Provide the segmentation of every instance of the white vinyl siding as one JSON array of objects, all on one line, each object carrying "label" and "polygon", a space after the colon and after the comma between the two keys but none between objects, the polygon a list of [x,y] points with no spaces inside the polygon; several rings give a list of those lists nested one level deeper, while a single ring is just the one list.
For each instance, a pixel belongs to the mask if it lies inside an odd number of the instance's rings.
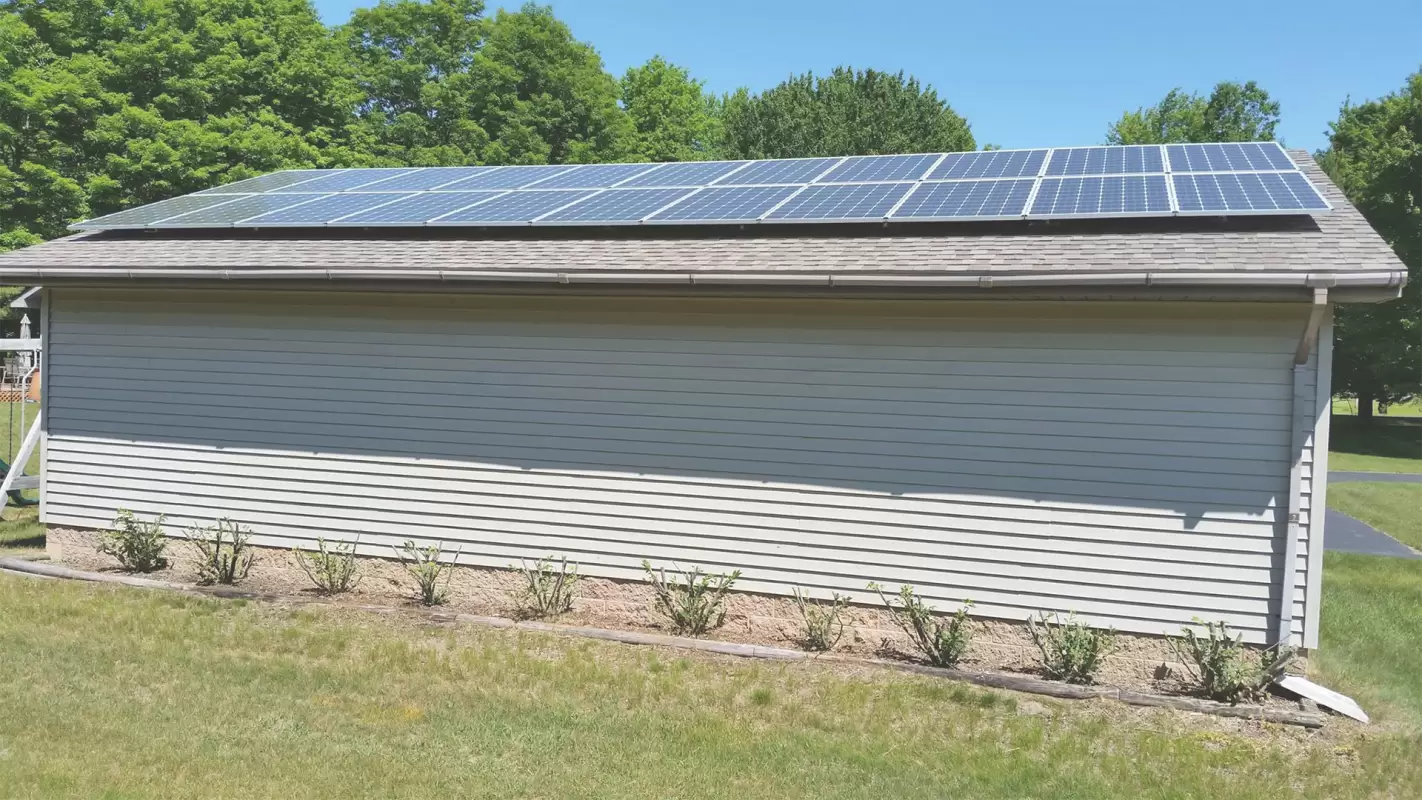
[{"label": "white vinyl siding", "polygon": [[[1020,620],[1038,609],[1072,611],[1128,632],[1173,633],[1193,617],[1226,620],[1253,641],[1267,640],[1278,612],[1289,473],[1291,369],[1303,317],[1301,308],[1266,304],[966,303],[891,301],[581,299],[298,293],[54,291],[45,376],[48,411],[46,522],[103,527],[119,507],[167,515],[174,527],[228,515],[252,527],[260,544],[294,546],[358,536],[362,552],[385,557],[405,538],[463,544],[462,562],[503,568],[522,559],[565,554],[591,575],[637,579],[641,560],[744,571],[743,589],[784,594],[797,585],[868,601],[867,582],[910,583],[947,609],[970,597],[981,615]],[[1304,630],[1311,453],[1306,450],[1294,620]]]}]

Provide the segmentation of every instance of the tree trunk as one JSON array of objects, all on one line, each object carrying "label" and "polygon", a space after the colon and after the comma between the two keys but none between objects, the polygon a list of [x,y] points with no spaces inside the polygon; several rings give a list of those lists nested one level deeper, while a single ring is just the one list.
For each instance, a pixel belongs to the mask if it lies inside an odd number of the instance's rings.
[{"label": "tree trunk", "polygon": [[1359,391],[1357,394],[1357,415],[1359,420],[1363,422],[1371,422],[1374,416],[1374,412],[1375,396],[1370,392]]}]

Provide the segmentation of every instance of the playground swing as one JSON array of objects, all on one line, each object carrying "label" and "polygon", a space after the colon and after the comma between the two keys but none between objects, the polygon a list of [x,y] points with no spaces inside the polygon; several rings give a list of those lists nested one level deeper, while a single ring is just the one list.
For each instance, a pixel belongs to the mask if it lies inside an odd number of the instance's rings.
[{"label": "playground swing", "polygon": [[[22,507],[38,505],[39,501],[22,494],[25,489],[39,489],[40,476],[25,475],[25,467],[34,452],[39,440],[41,417],[39,410],[27,424],[27,405],[39,402],[41,349],[39,342],[31,337],[29,329],[29,318],[27,314],[22,320],[20,340],[4,340],[3,349],[13,351],[15,355],[5,361],[3,378],[0,382],[0,398],[7,403],[8,440],[5,457],[13,457],[13,464],[0,457],[0,503],[0,507],[11,505]],[[16,449],[16,430],[25,432]],[[19,407],[19,425],[15,424],[14,405]]]}]

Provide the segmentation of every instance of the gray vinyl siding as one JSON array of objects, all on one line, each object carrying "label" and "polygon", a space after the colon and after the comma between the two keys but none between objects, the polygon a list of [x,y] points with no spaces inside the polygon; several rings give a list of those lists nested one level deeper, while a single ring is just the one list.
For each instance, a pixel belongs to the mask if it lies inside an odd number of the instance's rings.
[{"label": "gray vinyl siding", "polygon": [[[488,298],[314,293],[54,291],[47,355],[47,523],[103,527],[119,507],[166,515],[174,528],[227,515],[251,526],[261,544],[293,547],[358,536],[361,551],[385,557],[405,538],[462,546],[461,563],[501,567],[550,554],[566,555],[590,575],[637,579],[640,561],[743,570],[746,590],[786,594],[796,585],[870,601],[866,583],[909,583],[947,609],[971,597],[981,615],[1020,620],[1038,609],[1077,611],[1093,622],[1133,632],[1172,633],[1193,617],[1226,620],[1253,641],[1266,641],[1279,610],[1290,452],[1291,359],[1304,316],[1299,308],[1263,304],[989,303]],[[1312,452],[1306,449],[1294,616],[1297,633],[1305,631]]]}]

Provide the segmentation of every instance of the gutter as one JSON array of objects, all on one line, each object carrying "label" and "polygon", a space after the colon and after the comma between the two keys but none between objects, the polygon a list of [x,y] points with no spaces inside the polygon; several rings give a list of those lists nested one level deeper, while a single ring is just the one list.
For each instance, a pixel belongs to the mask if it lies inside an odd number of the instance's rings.
[{"label": "gutter", "polygon": [[[1309,360],[1319,337],[1319,330],[1329,307],[1329,289],[1316,288],[1309,316],[1299,341],[1294,358],[1290,416],[1291,466],[1289,476],[1288,514],[1285,530],[1285,547],[1281,583],[1281,602],[1276,633],[1276,643],[1282,646],[1291,645],[1293,636],[1293,610],[1297,576],[1297,560],[1302,508],[1303,452],[1307,435],[1313,430],[1311,409],[1315,394],[1305,394]],[[1311,507],[1311,525],[1320,525],[1324,509]],[[1321,478],[1315,473],[1311,477],[1315,482]],[[1310,547],[1320,546],[1322,542],[1313,542]],[[1318,370],[1319,379],[1323,379],[1323,370]]]}]

